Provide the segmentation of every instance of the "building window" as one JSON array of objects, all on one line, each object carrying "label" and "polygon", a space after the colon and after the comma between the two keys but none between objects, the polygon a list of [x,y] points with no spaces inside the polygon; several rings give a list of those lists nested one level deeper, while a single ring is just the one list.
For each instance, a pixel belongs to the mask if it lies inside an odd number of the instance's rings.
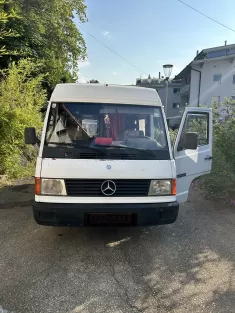
[{"label": "building window", "polygon": [[174,88],[173,91],[174,94],[179,94],[180,92],[180,88]]},{"label": "building window", "polygon": [[211,102],[211,104],[220,103],[220,96],[213,96]]},{"label": "building window", "polygon": [[233,75],[233,84],[235,84],[235,75]]},{"label": "building window", "polygon": [[179,109],[180,107],[180,103],[173,103],[173,108],[175,109]]},{"label": "building window", "polygon": [[213,77],[213,82],[215,82],[220,83],[221,81],[221,74],[214,74]]}]

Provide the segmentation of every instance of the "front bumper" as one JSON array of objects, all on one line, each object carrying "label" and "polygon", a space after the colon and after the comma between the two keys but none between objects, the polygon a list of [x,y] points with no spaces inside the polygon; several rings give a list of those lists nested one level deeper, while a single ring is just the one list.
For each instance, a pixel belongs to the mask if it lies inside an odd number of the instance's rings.
[{"label": "front bumper", "polygon": [[96,203],[82,204],[48,203],[34,202],[33,209],[34,217],[36,222],[41,225],[54,226],[89,226],[87,216],[90,214],[104,213],[111,214],[131,214],[133,218],[132,219],[131,225],[140,226],[144,226],[168,224],[174,223],[178,215],[179,206],[177,202],[163,203],[150,203],[144,204],[140,203],[128,204],[117,203],[113,204],[98,204]]}]

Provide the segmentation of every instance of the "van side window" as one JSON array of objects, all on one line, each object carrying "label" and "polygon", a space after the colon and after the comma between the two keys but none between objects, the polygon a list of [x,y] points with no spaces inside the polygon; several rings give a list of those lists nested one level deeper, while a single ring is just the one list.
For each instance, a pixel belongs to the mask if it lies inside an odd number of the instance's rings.
[{"label": "van side window", "polygon": [[56,121],[56,104],[51,105],[53,106],[49,115],[47,129],[46,138],[46,142],[49,141],[50,137],[51,137],[55,127]]},{"label": "van side window", "polygon": [[198,134],[198,147],[206,145],[210,144],[209,143],[209,114],[207,113],[198,113],[194,112],[196,113],[191,113],[187,114],[186,120],[185,122],[184,129],[182,133],[180,141],[183,140],[183,137],[185,133],[190,132],[194,132]]}]

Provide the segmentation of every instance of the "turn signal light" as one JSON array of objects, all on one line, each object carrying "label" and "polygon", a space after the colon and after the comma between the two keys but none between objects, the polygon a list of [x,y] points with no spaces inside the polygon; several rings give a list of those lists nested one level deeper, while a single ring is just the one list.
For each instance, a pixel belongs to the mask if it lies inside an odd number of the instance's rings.
[{"label": "turn signal light", "polygon": [[36,177],[35,178],[35,193],[36,195],[40,195],[41,193],[41,179]]},{"label": "turn signal light", "polygon": [[176,184],[176,179],[173,179],[172,182],[172,195],[174,195],[175,197],[176,193],[176,188],[177,182]]}]

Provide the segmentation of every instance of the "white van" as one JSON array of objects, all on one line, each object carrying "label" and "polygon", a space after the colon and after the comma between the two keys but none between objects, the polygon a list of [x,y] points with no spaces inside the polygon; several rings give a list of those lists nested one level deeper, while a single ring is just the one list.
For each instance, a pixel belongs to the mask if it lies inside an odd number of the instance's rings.
[{"label": "white van", "polygon": [[107,224],[134,225],[148,225],[167,224],[175,222],[178,215],[179,205],[187,200],[191,182],[197,177],[210,172],[212,163],[212,111],[208,108],[186,108],[182,120],[174,147],[172,150],[164,109],[156,90],[146,88],[93,84],[58,84],[54,90],[47,109],[41,140],[36,137],[35,128],[25,128],[25,143],[30,144],[40,144],[39,154],[37,160],[35,180],[35,199],[33,210],[36,222],[43,225],[69,226],[103,225]]}]

